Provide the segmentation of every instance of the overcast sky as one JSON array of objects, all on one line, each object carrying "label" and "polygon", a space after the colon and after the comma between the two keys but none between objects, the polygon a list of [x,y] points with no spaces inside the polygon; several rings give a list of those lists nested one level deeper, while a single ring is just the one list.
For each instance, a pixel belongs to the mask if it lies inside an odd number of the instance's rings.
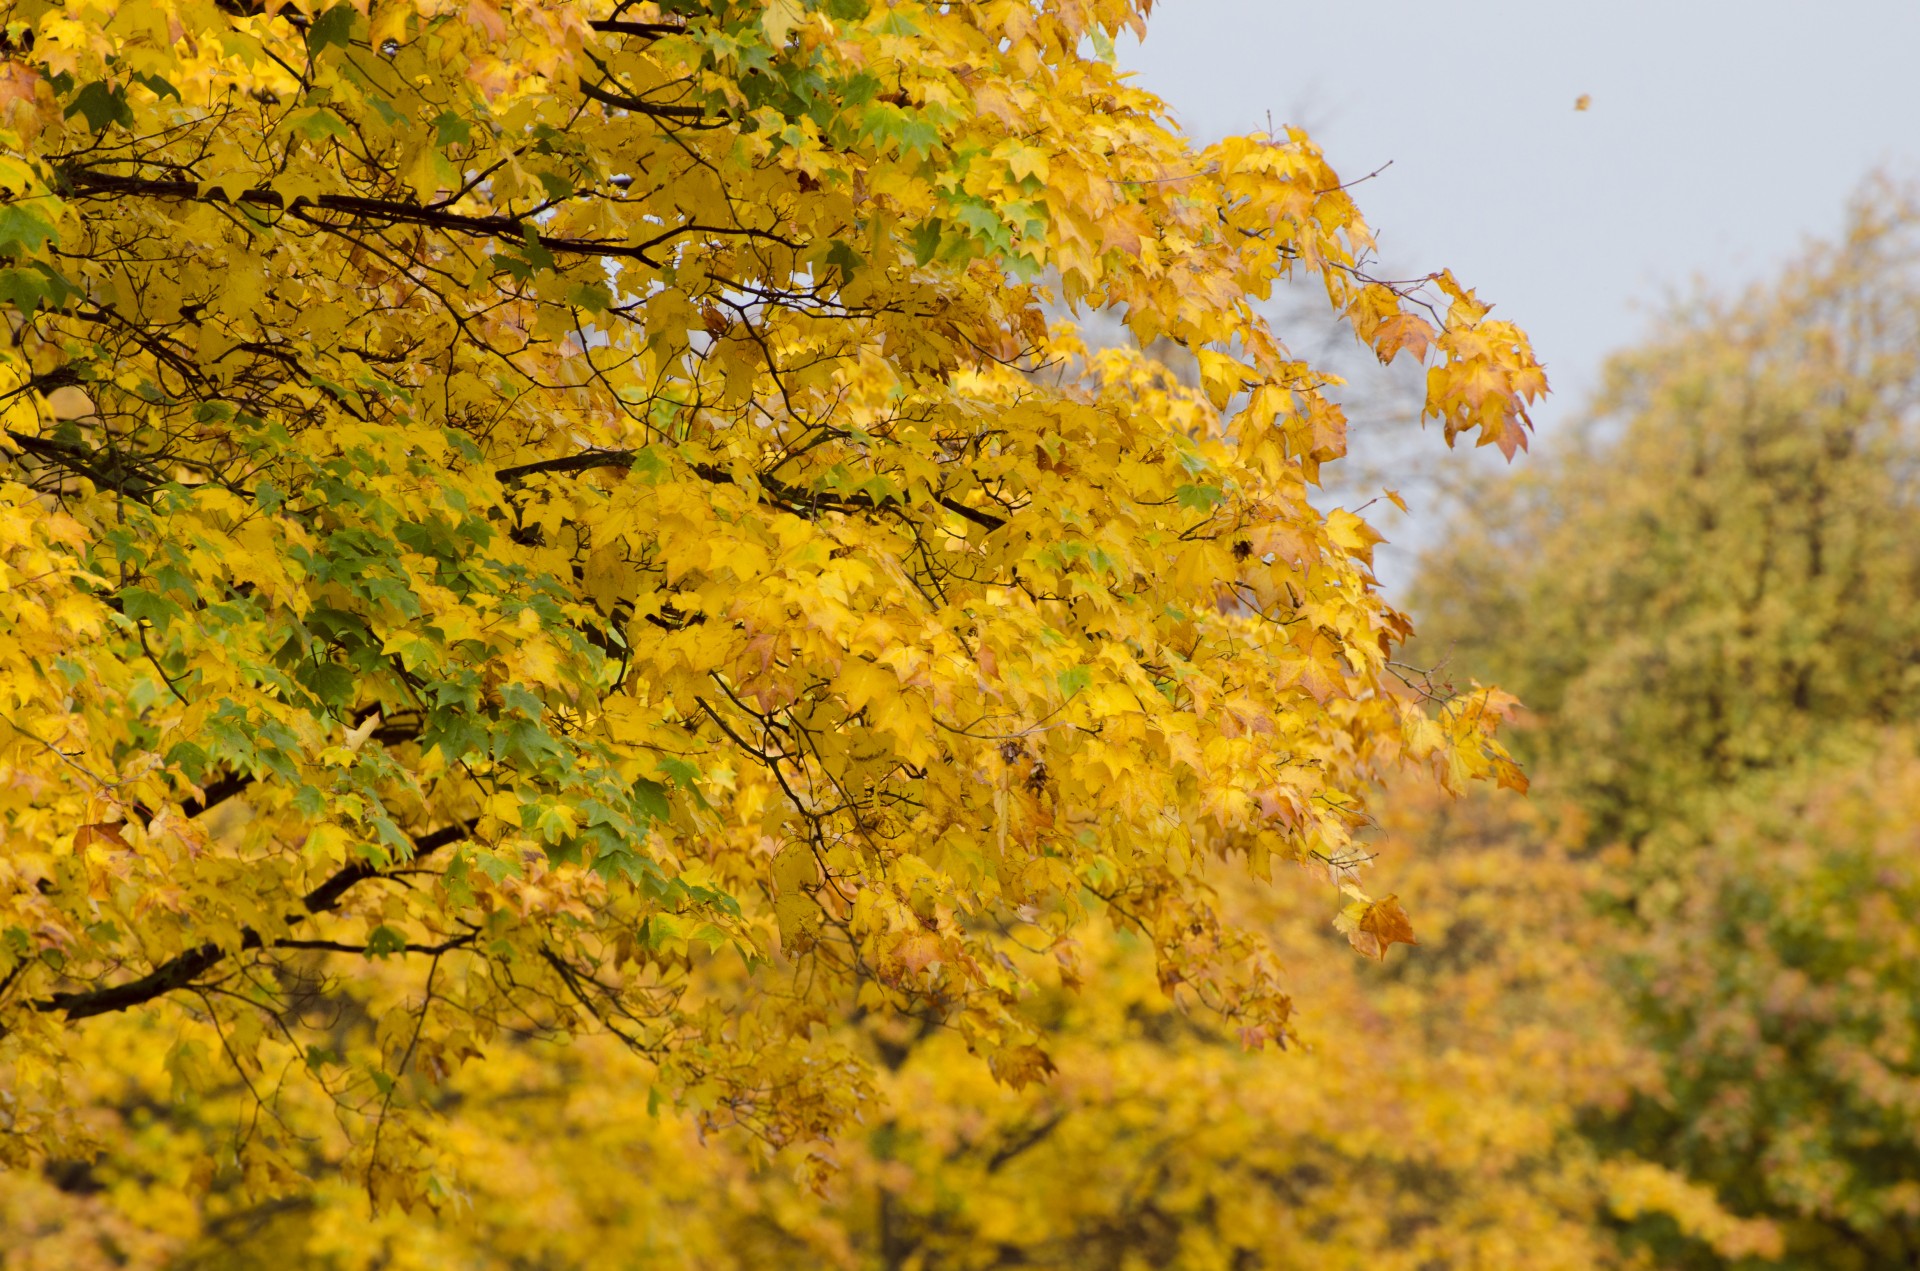
[{"label": "overcast sky", "polygon": [[1293,122],[1308,128],[1345,180],[1392,165],[1354,193],[1380,238],[1383,266],[1410,275],[1444,266],[1530,332],[1557,392],[1537,416],[1546,448],[1555,422],[1579,407],[1608,351],[1633,342],[1662,300],[1702,278],[1719,289],[1767,276],[1811,237],[1835,233],[1850,194],[1876,165],[1920,178],[1920,0],[1588,0],[1366,0],[1159,0],[1144,45],[1122,42],[1121,61],[1170,104],[1189,132],[1203,139]]}]

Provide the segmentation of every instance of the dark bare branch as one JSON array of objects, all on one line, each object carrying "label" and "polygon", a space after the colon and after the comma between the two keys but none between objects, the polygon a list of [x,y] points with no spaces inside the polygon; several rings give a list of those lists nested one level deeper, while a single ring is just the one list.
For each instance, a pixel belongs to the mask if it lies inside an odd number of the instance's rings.
[{"label": "dark bare branch", "polygon": [[605,19],[590,21],[588,25],[594,30],[600,33],[633,35],[648,38],[660,38],[666,36],[686,33],[688,28],[683,25]]},{"label": "dark bare branch", "polygon": [[634,113],[663,119],[705,122],[717,124],[725,121],[714,117],[701,107],[668,105],[650,102],[643,99],[606,90],[582,80],[579,84],[580,91],[590,99],[598,103]]},{"label": "dark bare branch", "polygon": [[[186,987],[227,958],[231,952],[209,942],[164,962],[146,975],[126,983],[105,988],[69,993],[57,993],[33,1003],[37,1010],[63,1012],[69,1021],[125,1010]],[[350,888],[384,872],[366,861],[342,867],[303,898],[304,913],[288,917],[291,923],[335,909]],[[416,839],[410,864],[467,836],[472,830],[471,822],[444,828]],[[251,928],[244,930],[239,951],[278,946],[302,947],[294,942],[269,942]]]},{"label": "dark bare branch", "polygon": [[[625,450],[592,450],[571,456],[502,468],[494,473],[501,482],[513,482],[541,474],[572,474],[606,468],[630,469],[637,460],[637,452]],[[866,494],[837,495],[808,492],[765,475],[757,475],[756,481],[776,502],[792,510],[878,511],[883,505]],[[935,501],[942,507],[989,531],[1004,527],[1005,519],[969,506],[949,496],[935,494]],[[713,465],[695,464],[692,471],[703,479],[718,484],[735,484],[734,475]]]},{"label": "dark bare branch", "polygon": [[[639,246],[610,240],[545,236],[532,218],[498,215],[476,216],[456,213],[431,205],[345,195],[300,196],[290,200],[272,189],[253,188],[235,194],[191,180],[166,180],[131,177],[82,169],[64,172],[65,183],[74,195],[154,198],[253,207],[282,212],[325,229],[330,223],[315,213],[325,212],[392,225],[413,225],[481,238],[521,242],[534,241],[551,253],[640,260],[648,264],[658,264],[648,253],[648,245]],[[702,232],[736,232],[703,226]]]}]

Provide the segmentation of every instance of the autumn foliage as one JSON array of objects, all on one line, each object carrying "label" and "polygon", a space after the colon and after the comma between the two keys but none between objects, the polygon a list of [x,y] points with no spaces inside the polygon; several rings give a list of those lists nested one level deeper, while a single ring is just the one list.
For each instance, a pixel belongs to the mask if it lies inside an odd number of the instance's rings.
[{"label": "autumn foliage", "polygon": [[1734,300],[1704,300],[1676,314],[1646,347],[1618,360],[1589,430],[1558,459],[1489,496],[1426,573],[1428,631],[1464,664],[1516,688],[1540,714],[1524,741],[1551,797],[1567,800],[1566,829],[1607,860],[1610,880],[1596,896],[1617,914],[1612,977],[1660,1074],[1624,1107],[1592,1118],[1595,1144],[1673,1168],[1749,1233],[1715,1243],[1650,1211],[1628,1233],[1663,1266],[1902,1267],[1920,1256],[1920,1071],[1911,952],[1917,937],[1913,719],[1920,678],[1920,540],[1914,533],[1920,446],[1920,204],[1902,187],[1878,181],[1857,199],[1843,240],[1813,249],[1780,279]]},{"label": "autumn foliage", "polygon": [[[1396,287],[1369,276],[1369,232],[1336,174],[1301,133],[1191,146],[1103,52],[1144,3],[710,3],[40,4],[9,3],[0,162],[6,483],[0,490],[1,1011],[6,1162],[20,1169],[179,1136],[139,1177],[153,1196],[281,1196],[346,1178],[384,1211],[464,1205],[474,1183],[460,1080],[510,1082],[529,1055],[622,1054],[650,1110],[680,1113],[824,1181],[838,1134],[881,1115],[880,1064],[845,1020],[937,1028],[991,1080],[1019,1090],[1059,1070],[1035,996],[1101,974],[1084,935],[1102,923],[1137,943],[1158,989],[1254,1048],[1291,1036],[1290,989],[1266,922],[1238,918],[1217,880],[1308,862],[1326,882],[1316,901],[1370,953],[1415,938],[1399,902],[1364,891],[1361,846],[1375,781],[1414,768],[1447,786],[1520,777],[1493,736],[1506,698],[1406,692],[1390,661],[1412,628],[1373,586],[1371,528],[1309,494],[1345,441],[1329,378],[1293,357],[1255,302],[1306,279],[1380,356],[1428,360],[1427,412],[1455,435],[1515,451],[1544,380],[1521,335],[1447,275]],[[1136,346],[1169,340],[1198,363],[1192,387],[1134,350],[1087,350],[1058,309],[1119,313]]]},{"label": "autumn foliage", "polygon": [[[1271,300],[1307,296],[1379,362],[1420,367],[1423,419],[1514,457],[1545,379],[1523,336],[1447,272],[1385,282],[1351,191],[1300,131],[1195,145],[1114,64],[1112,37],[1145,29],[1147,0],[356,1],[0,0],[0,414],[0,1232],[5,1268],[872,1267],[1879,1268],[1920,1258],[1920,1070],[1914,1020],[1920,559],[1914,555],[1920,217],[1896,189],[1870,190],[1846,239],[1751,295],[1677,310],[1546,458],[1482,489],[1422,573],[1422,639],[1373,578],[1378,531],[1325,492],[1347,445],[1339,377],[1294,355]],[[1496,735],[1519,698],[1535,795]]]}]

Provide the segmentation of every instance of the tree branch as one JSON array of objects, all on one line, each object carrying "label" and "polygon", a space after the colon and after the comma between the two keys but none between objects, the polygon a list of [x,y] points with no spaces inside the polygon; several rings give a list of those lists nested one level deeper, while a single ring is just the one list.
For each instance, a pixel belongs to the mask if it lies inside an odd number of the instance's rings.
[{"label": "tree branch", "polygon": [[[332,911],[347,891],[360,882],[379,875],[381,871],[369,862],[361,861],[344,866],[326,881],[303,897],[303,905],[309,915]],[[408,863],[413,863],[447,846],[462,840],[472,831],[476,822],[468,820],[414,839],[414,853]]]},{"label": "tree branch", "polygon": [[1065,1119],[1067,1114],[1061,1110],[1014,1138],[1003,1144],[988,1158],[985,1168],[988,1174],[995,1173],[1015,1158],[1041,1143],[1054,1132]]},{"label": "tree branch", "polygon": [[[127,1009],[185,987],[226,958],[229,951],[209,942],[166,961],[146,975],[118,986],[71,993],[57,993],[32,1004],[41,1012],[62,1011],[68,1022]],[[304,913],[288,917],[291,923],[335,909],[347,891],[357,884],[382,872],[368,862],[357,862],[343,867],[303,897]],[[475,823],[467,822],[444,828],[414,840],[413,862],[466,837]],[[243,932],[240,950],[274,947],[250,927]]]},{"label": "tree branch", "polygon": [[484,238],[526,242],[530,234],[547,251],[565,254],[638,259],[649,265],[657,264],[645,247],[599,239],[580,239],[543,236],[535,220],[510,216],[470,216],[412,203],[344,195],[302,196],[289,200],[272,189],[254,188],[235,194],[191,180],[154,180],[81,170],[69,170],[61,174],[73,194],[176,199],[194,202],[251,206],[280,211],[325,229],[329,223],[311,214],[316,210],[396,224],[408,224]]},{"label": "tree branch", "polygon": [[608,91],[583,80],[577,84],[584,96],[601,104],[643,115],[666,119],[701,121],[717,124],[724,122],[711,116],[701,107],[664,105],[649,102],[643,99]]},{"label": "tree branch", "polygon": [[688,28],[683,25],[605,19],[589,21],[588,25],[594,30],[601,33],[635,35],[650,38],[686,33]]},{"label": "tree branch", "polygon": [[100,488],[113,490],[142,501],[162,482],[143,473],[136,467],[114,456],[106,456],[107,462],[103,465],[99,454],[77,445],[58,442],[8,429],[7,436],[23,450],[41,460],[90,479]]},{"label": "tree branch", "polygon": [[189,818],[193,818],[238,795],[254,782],[255,778],[244,773],[231,773],[214,780],[202,787],[202,798],[186,800],[180,804],[180,813]]},{"label": "tree branch", "polygon": [[[497,469],[494,476],[504,483],[542,474],[570,474],[605,468],[630,469],[637,460],[637,452],[626,450],[589,450],[580,454]],[[866,494],[841,495],[813,494],[760,474],[755,479],[779,503],[794,510],[876,511],[883,506]],[[948,496],[935,494],[936,503],[991,532],[1007,524],[1004,518],[976,509]],[[736,484],[732,474],[711,464],[694,464],[693,471],[704,480],[718,484]]]},{"label": "tree branch", "polygon": [[[296,949],[365,954],[367,950],[365,945],[336,940],[284,938],[273,941],[269,947],[277,949]],[[395,952],[438,955],[470,945],[477,937],[477,932],[470,933],[451,938],[437,945],[425,945],[411,942],[389,947]]]}]

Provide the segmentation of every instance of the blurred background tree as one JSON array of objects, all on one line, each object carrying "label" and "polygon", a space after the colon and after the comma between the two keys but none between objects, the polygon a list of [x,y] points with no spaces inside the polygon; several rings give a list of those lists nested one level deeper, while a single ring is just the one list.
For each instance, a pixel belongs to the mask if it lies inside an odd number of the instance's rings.
[{"label": "blurred background tree", "polygon": [[1876,182],[1857,200],[1845,241],[1815,248],[1780,280],[1731,301],[1703,298],[1671,315],[1646,344],[1615,359],[1593,413],[1525,471],[1479,489],[1452,535],[1425,563],[1414,601],[1423,618],[1420,656],[1494,678],[1539,716],[1526,752],[1591,819],[1590,841],[1636,843],[1701,806],[1702,797],[1911,716],[1920,691],[1920,544],[1914,529],[1920,390],[1920,209],[1896,187]]},{"label": "blurred background tree", "polygon": [[[1620,988],[1662,1061],[1664,1083],[1631,1103],[1623,1116],[1594,1121],[1599,1142],[1653,1156],[1713,1190],[1732,1211],[1772,1218],[1788,1237],[1782,1266],[1850,1271],[1913,1266],[1920,1261],[1920,928],[1920,770],[1910,737],[1888,737],[1883,752],[1749,784],[1718,801],[1711,829],[1696,842],[1690,878],[1663,895],[1659,916],[1634,938],[1617,970]],[[1642,1231],[1670,1267],[1711,1267],[1723,1264],[1653,1225]]]},{"label": "blurred background tree", "polygon": [[[1915,521],[1920,414],[1920,208],[1911,191],[1877,180],[1857,199],[1844,241],[1815,248],[1780,280],[1731,302],[1702,299],[1674,315],[1647,345],[1616,360],[1596,411],[1556,456],[1489,490],[1421,575],[1422,657],[1499,681],[1535,712],[1519,744],[1564,833],[1608,863],[1611,881],[1598,896],[1617,911],[1610,975],[1663,1073],[1620,1113],[1590,1116],[1596,1144],[1657,1160],[1710,1189],[1731,1212],[1770,1221],[1785,1235],[1778,1267],[1866,1269],[1920,1265],[1920,890],[1920,802],[1911,731],[1920,684],[1920,540]],[[1628,1236],[1670,1267],[1729,1265],[1660,1218],[1628,1224]]]}]

